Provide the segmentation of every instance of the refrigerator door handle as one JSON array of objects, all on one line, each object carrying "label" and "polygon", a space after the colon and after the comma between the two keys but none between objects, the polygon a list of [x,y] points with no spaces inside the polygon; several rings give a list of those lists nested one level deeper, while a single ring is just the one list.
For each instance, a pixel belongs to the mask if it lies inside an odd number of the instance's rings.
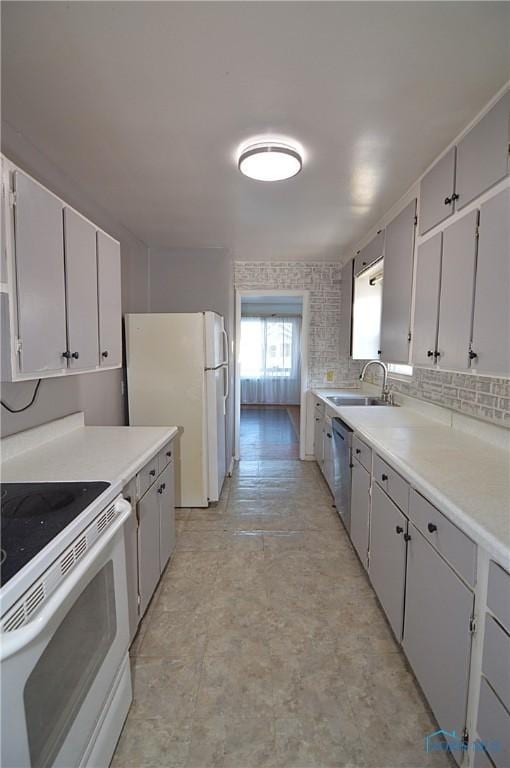
[{"label": "refrigerator door handle", "polygon": [[225,403],[228,398],[229,394],[229,371],[228,366],[224,366],[223,368],[224,374],[224,397]]},{"label": "refrigerator door handle", "polygon": [[223,327],[221,331],[224,339],[224,360],[222,364],[223,365],[228,365],[229,363],[228,335],[226,331]]}]

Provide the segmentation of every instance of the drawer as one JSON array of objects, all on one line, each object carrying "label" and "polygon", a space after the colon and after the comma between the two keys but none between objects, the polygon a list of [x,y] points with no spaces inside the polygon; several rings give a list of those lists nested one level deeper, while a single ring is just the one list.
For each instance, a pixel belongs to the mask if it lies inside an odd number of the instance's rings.
[{"label": "drawer", "polygon": [[413,489],[410,494],[409,517],[416,526],[430,542],[467,582],[472,585],[475,583],[476,567],[476,544],[422,496]]},{"label": "drawer", "polygon": [[372,453],[371,448],[355,435],[353,435],[352,444],[352,448],[353,454],[364,467],[371,473]]},{"label": "drawer", "polygon": [[483,743],[496,768],[507,768],[510,764],[510,715],[486,681],[482,676],[478,715],[477,730],[479,738]]},{"label": "drawer", "polygon": [[488,595],[487,602],[489,608],[502,624],[510,631],[510,574],[495,562],[491,561],[489,568]]},{"label": "drawer", "polygon": [[158,474],[158,454],[156,454],[140,471],[137,476],[138,478],[138,498],[141,498],[154,481]]},{"label": "drawer", "polygon": [[383,460],[376,454],[374,456],[374,477],[377,482],[386,492],[399,508],[407,514],[409,505],[409,484],[394,470]]},{"label": "drawer", "polygon": [[510,637],[500,625],[491,616],[487,615],[486,620],[485,635],[483,653],[482,671],[506,707],[510,710]]},{"label": "drawer", "polygon": [[162,472],[172,459],[173,454],[172,441],[169,441],[158,454],[158,474]]}]

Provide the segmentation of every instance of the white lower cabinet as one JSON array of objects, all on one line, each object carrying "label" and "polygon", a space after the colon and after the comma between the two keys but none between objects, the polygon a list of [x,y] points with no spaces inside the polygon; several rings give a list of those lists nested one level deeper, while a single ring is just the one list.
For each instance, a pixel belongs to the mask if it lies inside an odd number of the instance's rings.
[{"label": "white lower cabinet", "polygon": [[324,435],[323,418],[318,414],[314,414],[314,452],[315,458],[320,468],[322,468],[324,453]]},{"label": "white lower cabinet", "polygon": [[323,473],[331,492],[334,492],[334,467],[333,444],[333,433],[331,419],[326,417],[324,423],[324,436],[323,459]]},{"label": "white lower cabinet", "polygon": [[140,602],[139,609],[140,618],[144,613],[160,578],[160,562],[159,557],[160,535],[160,497],[158,484],[153,484],[138,504],[138,588]]},{"label": "white lower cabinet", "polygon": [[163,471],[158,479],[158,491],[160,494],[160,524],[159,547],[160,573],[162,573],[172,553],[175,546],[176,537],[175,524],[175,513],[174,502],[175,494],[173,468],[173,464],[169,464]]},{"label": "white lower cabinet", "polygon": [[352,543],[358,554],[363,565],[367,570],[368,562],[369,528],[370,496],[370,474],[354,456],[352,462],[351,487],[351,502],[350,535]]},{"label": "white lower cabinet", "polygon": [[477,727],[478,735],[485,746],[496,768],[507,768],[510,764],[510,714],[496,695],[486,679],[482,677],[481,684]]},{"label": "white lower cabinet", "polygon": [[[462,740],[466,717],[471,647],[470,625],[474,607],[474,596],[472,590],[467,586],[414,526],[410,523],[408,544],[405,613],[403,644],[404,651],[441,728],[449,732],[455,731],[454,741]],[[457,750],[452,753],[457,760],[461,756]]]},{"label": "white lower cabinet", "polygon": [[403,619],[405,582],[407,519],[379,486],[373,484],[370,528],[369,573],[372,584],[397,639],[401,640]]}]

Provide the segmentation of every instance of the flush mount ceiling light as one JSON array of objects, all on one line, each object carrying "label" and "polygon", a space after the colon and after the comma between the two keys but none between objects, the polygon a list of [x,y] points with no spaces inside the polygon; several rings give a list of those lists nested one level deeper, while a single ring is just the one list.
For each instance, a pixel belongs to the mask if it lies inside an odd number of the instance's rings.
[{"label": "flush mount ceiling light", "polygon": [[245,147],[240,153],[238,159],[238,167],[242,174],[250,178],[261,181],[278,181],[290,178],[298,174],[302,167],[302,157],[299,151],[290,145],[272,141],[254,143]]}]

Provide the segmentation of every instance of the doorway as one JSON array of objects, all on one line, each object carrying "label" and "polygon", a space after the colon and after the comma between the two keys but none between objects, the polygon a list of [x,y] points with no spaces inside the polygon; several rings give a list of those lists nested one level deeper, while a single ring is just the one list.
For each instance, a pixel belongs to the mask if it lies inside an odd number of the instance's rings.
[{"label": "doorway", "polygon": [[235,391],[235,459],[252,460],[267,459],[292,459],[305,458],[305,404],[307,375],[308,317],[308,291],[240,290],[236,294],[236,368]]}]

